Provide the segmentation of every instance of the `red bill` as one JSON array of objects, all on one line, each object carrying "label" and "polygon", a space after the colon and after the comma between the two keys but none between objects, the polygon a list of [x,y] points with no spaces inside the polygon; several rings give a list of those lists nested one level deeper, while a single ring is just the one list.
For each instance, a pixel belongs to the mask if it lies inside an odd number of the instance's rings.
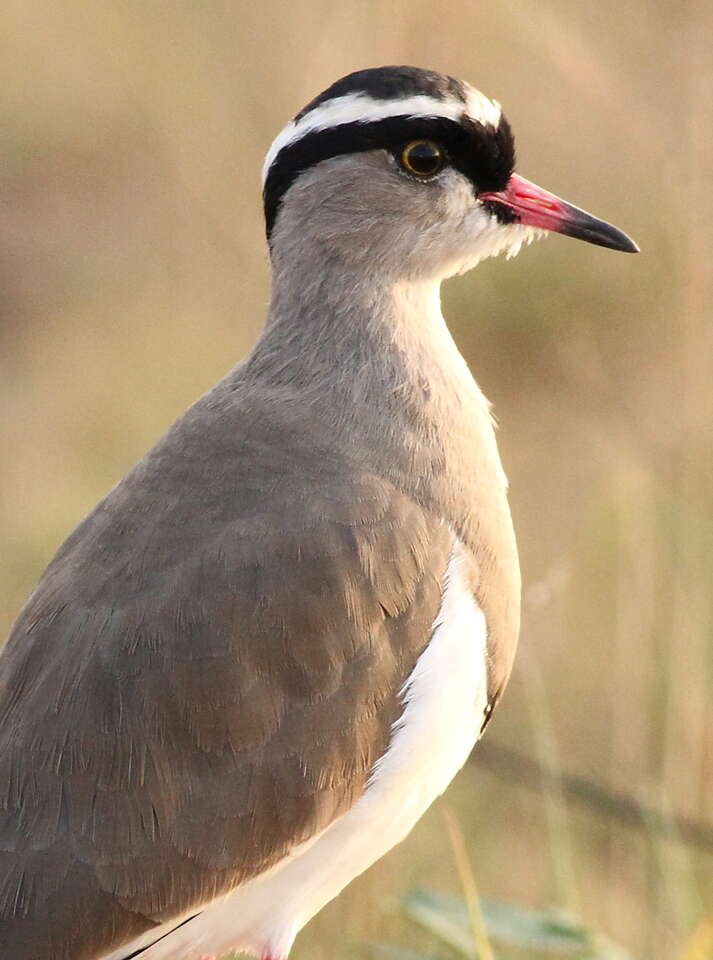
[{"label": "red bill", "polygon": [[598,245],[626,252],[638,252],[639,248],[635,242],[618,228],[568,203],[517,174],[513,174],[503,191],[479,193],[480,201],[502,208],[508,220],[574,237]]}]

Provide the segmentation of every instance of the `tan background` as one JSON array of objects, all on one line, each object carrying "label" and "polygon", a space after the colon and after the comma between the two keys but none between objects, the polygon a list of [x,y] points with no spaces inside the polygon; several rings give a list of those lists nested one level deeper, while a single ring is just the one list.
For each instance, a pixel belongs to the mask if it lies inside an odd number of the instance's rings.
[{"label": "tan background", "polygon": [[[519,139],[519,172],[631,232],[643,251],[632,258],[556,237],[525,251],[515,262],[492,261],[446,287],[444,304],[456,338],[497,411],[522,555],[526,600],[522,647],[514,681],[488,736],[667,811],[713,820],[713,335],[711,266],[713,262],[713,7],[702,0],[424,2],[153,0],[7,0],[0,8],[0,623],[3,636],[50,556],[70,529],[187,405],[250,349],[263,321],[269,286],[259,195],[259,166],[274,133],[315,93],[351,69],[383,63],[412,63],[460,75],[502,102]],[[536,905],[555,903],[578,907],[588,922],[618,938],[641,958],[682,958],[685,942],[713,908],[713,858],[648,830],[629,828],[549,794],[521,790],[478,768],[477,757],[448,795],[466,833],[481,892]],[[329,907],[297,942],[297,960],[334,960],[372,939],[420,940],[398,914],[398,898],[414,883],[458,889],[442,819],[434,809],[409,840]]]}]

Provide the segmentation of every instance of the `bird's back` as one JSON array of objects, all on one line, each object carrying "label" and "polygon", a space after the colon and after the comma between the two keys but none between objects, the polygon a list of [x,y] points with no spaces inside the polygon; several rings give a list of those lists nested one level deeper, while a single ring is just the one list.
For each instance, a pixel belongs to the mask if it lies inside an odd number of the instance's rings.
[{"label": "bird's back", "polygon": [[333,449],[313,418],[297,431],[291,407],[229,378],[192,408],[80,525],[58,552],[15,625],[0,665],[0,941],[14,960],[95,958],[172,917],[178,917],[267,868],[351,806],[385,748],[402,706],[398,695],[426,643],[439,606],[451,537],[441,520],[387,480]]}]

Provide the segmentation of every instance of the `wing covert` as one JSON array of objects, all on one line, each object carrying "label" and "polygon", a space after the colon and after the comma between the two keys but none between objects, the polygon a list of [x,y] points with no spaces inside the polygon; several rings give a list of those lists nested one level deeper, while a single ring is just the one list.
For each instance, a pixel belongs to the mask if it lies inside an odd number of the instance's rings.
[{"label": "wing covert", "polygon": [[383,753],[402,707],[399,692],[431,635],[452,538],[446,526],[384,480],[254,417],[218,446],[193,408],[85,520],[60,550],[21,614],[0,663],[0,803],[0,938],[19,960],[42,956],[90,958],[255,876],[347,810],[362,792],[373,764]]}]

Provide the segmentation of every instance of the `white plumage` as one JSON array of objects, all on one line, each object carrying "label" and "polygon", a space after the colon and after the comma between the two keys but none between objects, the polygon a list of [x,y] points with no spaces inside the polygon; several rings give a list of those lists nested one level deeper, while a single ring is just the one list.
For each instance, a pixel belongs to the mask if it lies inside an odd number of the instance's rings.
[{"label": "white plumage", "polygon": [[[375,766],[366,791],[353,808],[266,873],[246,883],[221,900],[212,902],[200,915],[157,942],[142,955],[140,960],[192,960],[201,955],[240,949],[265,957],[285,958],[297,933],[317,912],[357,876],[402,840],[462,766],[476,742],[485,713],[487,696],[485,620],[461,571],[461,545],[455,540],[444,581],[442,604],[433,627],[432,638],[403,689],[404,711],[395,726],[389,749]],[[118,960],[177,926],[175,921],[110,955],[105,960]]]}]

